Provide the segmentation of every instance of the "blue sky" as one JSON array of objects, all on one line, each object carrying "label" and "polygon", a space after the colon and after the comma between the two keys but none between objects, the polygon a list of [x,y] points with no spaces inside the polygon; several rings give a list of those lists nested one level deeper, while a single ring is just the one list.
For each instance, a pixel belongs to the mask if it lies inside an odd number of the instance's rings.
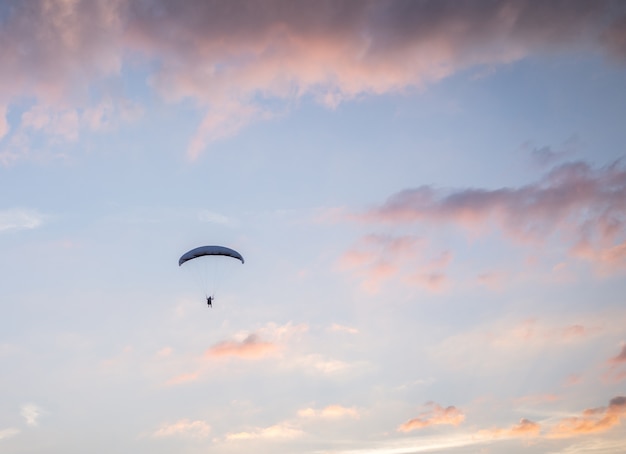
[{"label": "blue sky", "polygon": [[[6,2],[0,7],[3,67],[0,73],[0,304],[0,445],[2,452],[109,452],[397,454],[422,453],[623,453],[626,412],[626,168],[625,8],[618,1],[525,1],[208,2],[60,1]],[[204,244],[220,244],[240,251],[247,263],[222,261],[217,287],[203,288],[177,260],[185,251]],[[205,292],[216,292],[213,308],[206,308]]]}]

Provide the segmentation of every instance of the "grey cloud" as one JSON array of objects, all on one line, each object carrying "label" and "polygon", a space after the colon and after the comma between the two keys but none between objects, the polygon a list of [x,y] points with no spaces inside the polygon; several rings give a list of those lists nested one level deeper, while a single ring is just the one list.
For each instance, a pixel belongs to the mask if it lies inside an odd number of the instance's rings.
[{"label": "grey cloud", "polygon": [[286,100],[308,95],[330,106],[363,94],[378,94],[427,85],[468,67],[506,63],[545,51],[591,49],[626,56],[626,4],[615,0],[484,0],[480,1],[438,0],[344,0],[268,0],[262,1],[240,0],[187,1],[163,0],[79,0],[71,2],[34,0],[27,2],[11,1],[4,8],[0,29],[2,72],[0,78],[0,103],[9,103],[18,96],[34,96],[48,103],[57,100],[74,105],[89,103],[89,89],[120,75],[125,61],[150,61],[153,69],[148,81],[164,98],[175,101],[187,98],[196,100],[206,114],[187,152],[194,157],[211,141],[225,138],[254,121],[271,118],[275,113],[259,102],[259,98]]}]

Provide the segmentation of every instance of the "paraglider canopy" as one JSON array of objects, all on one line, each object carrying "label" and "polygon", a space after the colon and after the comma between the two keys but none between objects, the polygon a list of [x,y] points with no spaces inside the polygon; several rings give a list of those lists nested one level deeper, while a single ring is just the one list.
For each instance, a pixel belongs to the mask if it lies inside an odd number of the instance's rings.
[{"label": "paraglider canopy", "polygon": [[198,257],[214,255],[231,257],[240,260],[243,265],[244,259],[241,254],[234,250],[227,247],[221,246],[211,245],[213,246],[202,246],[191,250],[182,255],[179,260],[179,266],[188,261]]}]

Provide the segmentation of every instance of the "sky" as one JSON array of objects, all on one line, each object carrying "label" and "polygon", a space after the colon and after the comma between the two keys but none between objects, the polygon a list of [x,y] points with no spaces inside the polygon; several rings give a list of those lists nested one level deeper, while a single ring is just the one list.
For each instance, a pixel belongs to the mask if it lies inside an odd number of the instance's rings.
[{"label": "sky", "polygon": [[[487,454],[619,454],[626,448],[626,3],[608,0],[379,0],[345,1],[3,0],[0,11],[0,452],[23,453],[356,454],[472,453]],[[227,257],[209,257],[208,287],[178,257],[201,245],[223,245],[241,252],[246,264]],[[212,309],[206,306],[206,294],[215,296]]]}]

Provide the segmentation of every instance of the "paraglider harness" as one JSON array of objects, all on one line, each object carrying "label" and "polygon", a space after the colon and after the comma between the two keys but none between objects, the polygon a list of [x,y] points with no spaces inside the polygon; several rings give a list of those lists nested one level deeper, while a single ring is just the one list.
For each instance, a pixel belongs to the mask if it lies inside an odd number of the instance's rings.
[{"label": "paraglider harness", "polygon": [[208,307],[212,308],[212,302],[214,298],[213,296],[207,296],[206,298]]}]

